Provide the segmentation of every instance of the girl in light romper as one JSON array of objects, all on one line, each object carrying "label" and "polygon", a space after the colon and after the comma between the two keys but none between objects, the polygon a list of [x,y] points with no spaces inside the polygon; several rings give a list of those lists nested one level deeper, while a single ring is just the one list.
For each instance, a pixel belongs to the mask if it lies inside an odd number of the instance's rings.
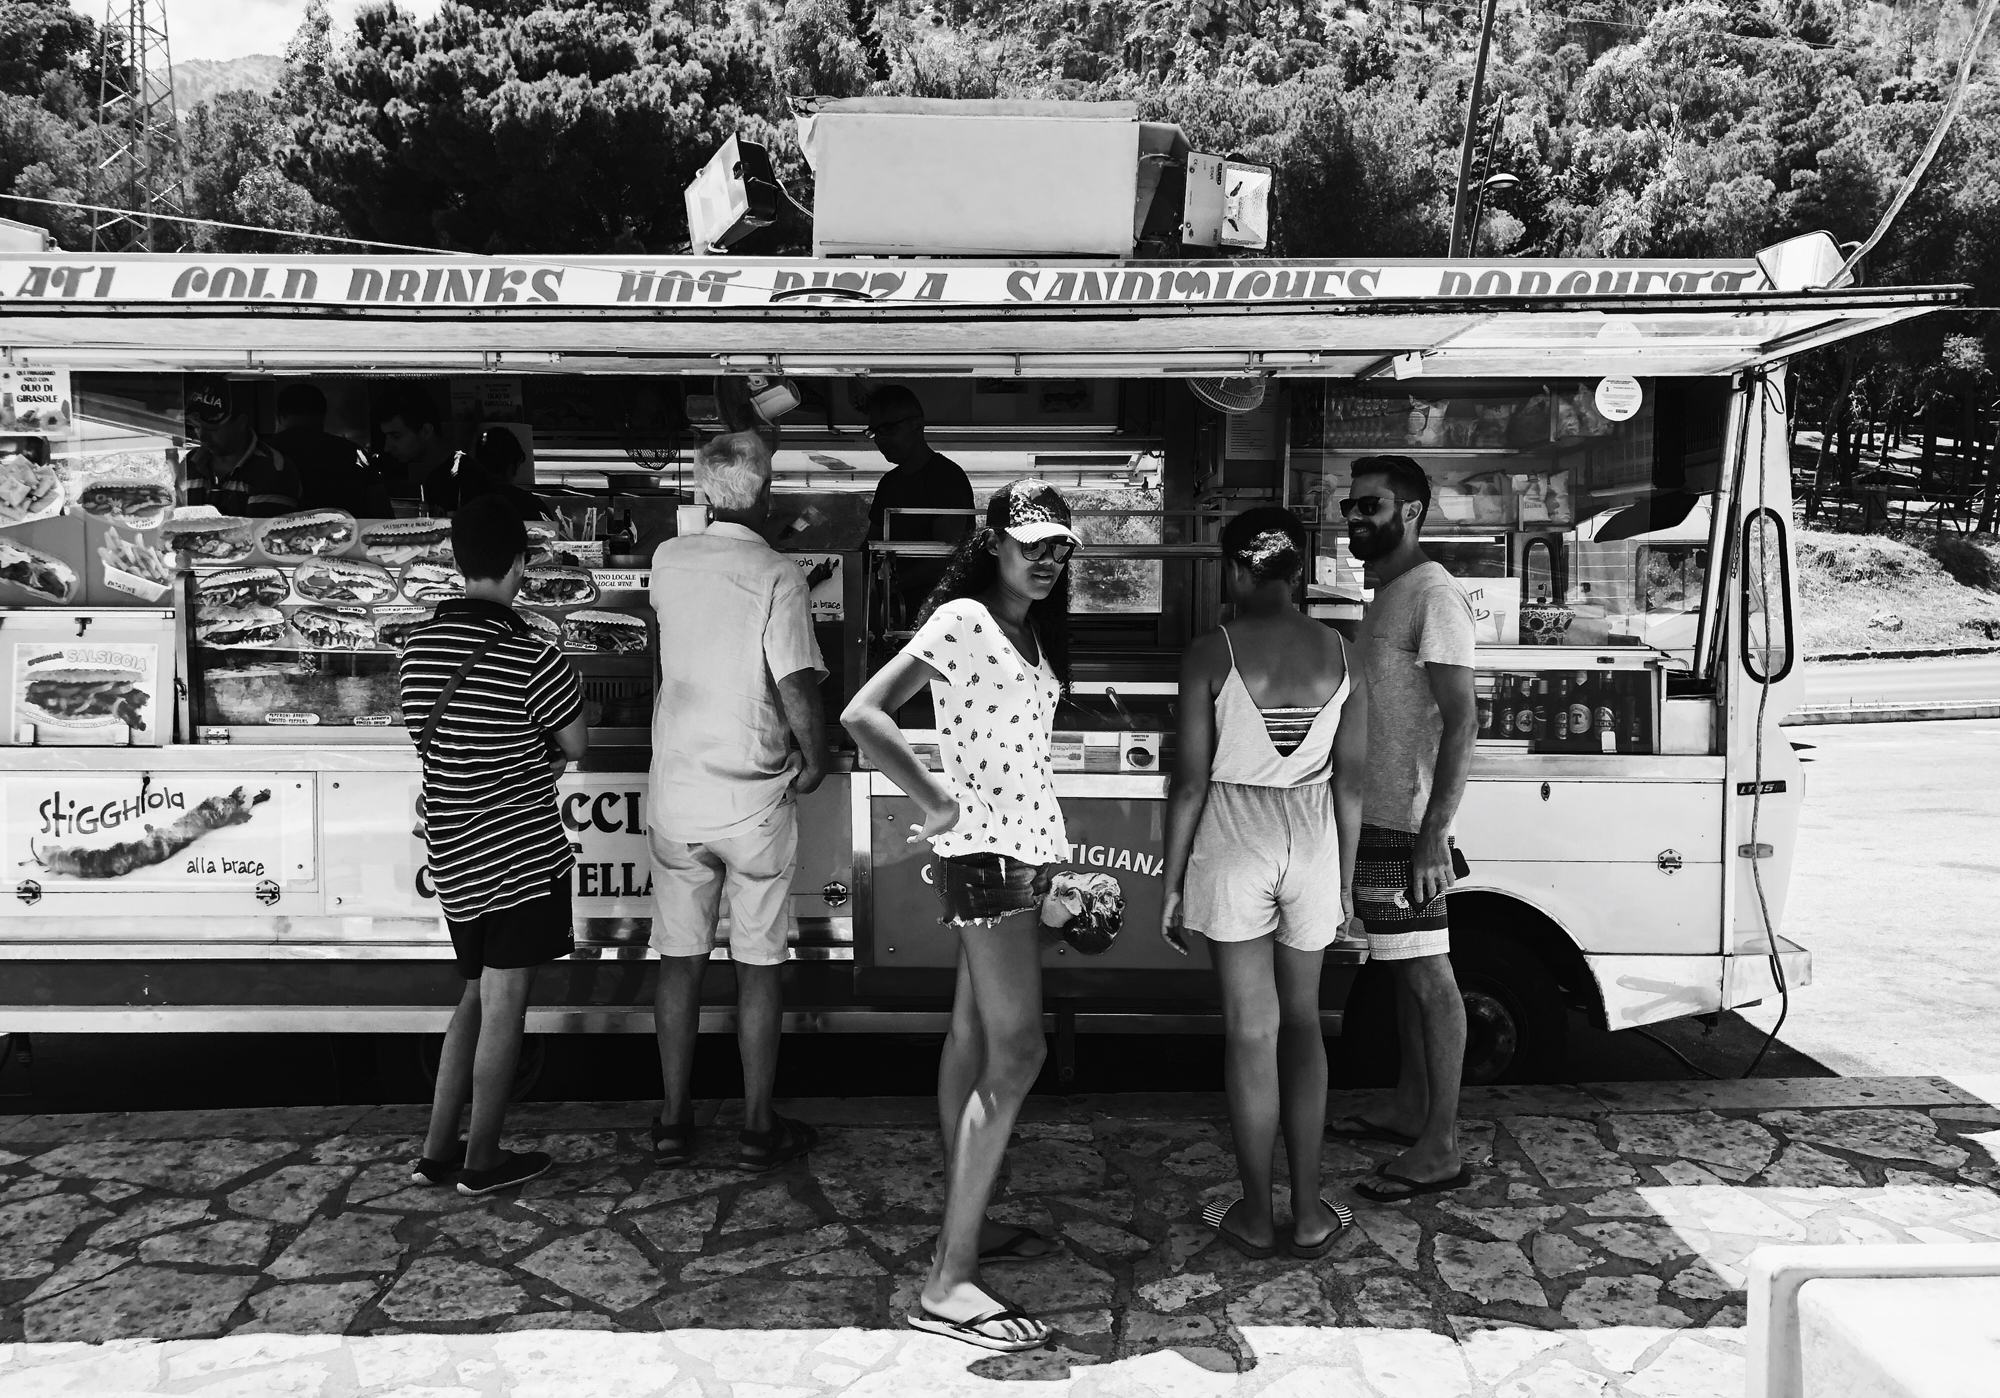
[{"label": "girl in light romper", "polygon": [[[1323,951],[1348,928],[1365,759],[1366,698],[1340,635],[1301,614],[1293,598],[1309,551],[1303,525],[1286,509],[1263,506],[1231,519],[1222,535],[1222,553],[1234,620],[1194,642],[1184,659],[1179,691],[1177,758],[1168,815],[1163,936],[1185,955],[1187,931],[1206,938],[1220,980],[1225,1031],[1225,1078],[1244,1197],[1234,1203],[1210,1205],[1202,1218],[1241,1252],[1260,1259],[1280,1250],[1308,1259],[1325,1256],[1352,1215],[1319,1195],[1327,1071],[1318,992]],[[1281,1122],[1291,1174],[1292,1229],[1281,1239],[1273,1215],[1273,1156]]]}]

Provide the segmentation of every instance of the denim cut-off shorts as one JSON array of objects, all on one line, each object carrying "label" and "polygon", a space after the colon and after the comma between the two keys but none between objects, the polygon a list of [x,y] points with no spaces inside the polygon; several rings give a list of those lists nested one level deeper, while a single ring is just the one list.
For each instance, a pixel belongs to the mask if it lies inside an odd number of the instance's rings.
[{"label": "denim cut-off shorts", "polygon": [[935,860],[933,877],[945,911],[938,921],[945,926],[985,926],[1019,913],[1038,911],[1051,886],[1053,867],[1031,864],[989,851],[965,856],[940,857]]}]

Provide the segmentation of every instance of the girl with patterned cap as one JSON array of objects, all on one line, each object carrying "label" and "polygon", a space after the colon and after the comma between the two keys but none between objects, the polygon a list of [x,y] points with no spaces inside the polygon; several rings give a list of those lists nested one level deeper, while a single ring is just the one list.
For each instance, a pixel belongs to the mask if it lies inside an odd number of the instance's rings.
[{"label": "girl with patterned cap", "polygon": [[[1220,542],[1233,620],[1194,641],[1184,656],[1179,686],[1177,756],[1168,810],[1162,934],[1184,956],[1190,931],[1206,939],[1221,985],[1225,1038],[1225,1081],[1244,1196],[1204,1210],[1203,1220],[1248,1257],[1324,1257],[1352,1215],[1318,1193],[1328,1068],[1319,1017],[1322,954],[1352,923],[1352,888],[1366,756],[1366,695],[1340,635],[1303,615],[1293,599],[1309,550],[1304,527],[1289,510],[1267,505],[1233,517]],[[1291,1177],[1291,1232],[1281,1238],[1274,1219],[1272,1170],[1276,1137],[1282,1125]]]},{"label": "girl with patterned cap", "polygon": [[[958,546],[921,612],[909,645],[863,685],[842,718],[864,755],[919,804],[924,817],[909,842],[932,844],[945,925],[960,930],[954,1011],[939,1070],[940,1120],[947,1174],[944,1226],[912,1326],[996,1351],[1021,1351],[1043,1345],[1050,1329],[982,1285],[981,1266],[1046,1256],[1055,1245],[1031,1230],[993,1224],[985,1214],[1014,1120],[1045,1058],[1037,911],[1066,852],[1066,832],[1051,778],[1051,736],[1057,703],[1069,680],[1068,560],[1079,543],[1066,500],[1047,482],[1023,478],[993,495],[983,527]],[[943,765],[942,778],[925,769],[891,716],[929,684]]]}]

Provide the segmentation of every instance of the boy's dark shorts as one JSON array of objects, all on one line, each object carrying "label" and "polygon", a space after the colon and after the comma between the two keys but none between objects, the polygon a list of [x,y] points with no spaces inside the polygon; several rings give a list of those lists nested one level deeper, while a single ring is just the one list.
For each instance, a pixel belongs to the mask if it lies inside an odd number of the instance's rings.
[{"label": "boy's dark shorts", "polygon": [[937,858],[934,877],[945,910],[939,922],[947,926],[989,925],[1011,915],[1039,909],[1050,888],[1054,867],[1032,864],[995,853],[985,852],[964,856]]},{"label": "boy's dark shorts", "polygon": [[447,921],[459,974],[467,980],[477,980],[483,969],[519,969],[536,967],[570,954],[574,950],[570,870],[563,870],[552,878],[545,893],[524,904],[489,913],[466,921]]}]

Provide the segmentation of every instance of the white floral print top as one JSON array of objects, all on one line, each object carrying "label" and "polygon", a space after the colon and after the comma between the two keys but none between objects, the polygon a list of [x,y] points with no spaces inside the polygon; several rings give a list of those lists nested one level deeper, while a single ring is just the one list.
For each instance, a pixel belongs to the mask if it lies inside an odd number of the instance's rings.
[{"label": "white floral print top", "polygon": [[909,642],[909,653],[924,660],[943,677],[931,683],[944,775],[962,811],[955,827],[932,842],[936,853],[947,858],[990,852],[1037,865],[1063,862],[1067,852],[1066,830],[1050,777],[1050,740],[1060,689],[1044,653],[1030,668],[982,603],[962,598],[940,606]]}]

